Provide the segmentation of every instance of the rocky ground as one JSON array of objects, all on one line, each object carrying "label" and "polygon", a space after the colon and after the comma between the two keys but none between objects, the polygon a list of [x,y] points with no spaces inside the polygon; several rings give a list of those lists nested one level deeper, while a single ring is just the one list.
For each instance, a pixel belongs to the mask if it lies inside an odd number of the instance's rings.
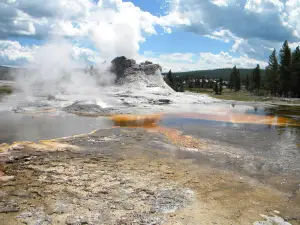
[{"label": "rocky ground", "polygon": [[183,157],[179,160],[178,154],[186,150],[205,151],[209,143],[176,134],[168,134],[164,131],[138,128],[116,128],[105,130],[100,130],[87,135],[42,142],[38,144],[30,143],[19,143],[12,146],[2,146],[0,174],[1,185],[0,194],[0,225],[27,224],[31,225],[64,224],[72,225],[79,224],[227,224],[252,224],[259,220],[264,220],[255,224],[272,224],[265,221],[276,221],[281,225],[288,221],[292,224],[300,224],[300,218],[299,195],[291,200],[287,194],[278,190],[264,185],[253,179],[228,171],[216,169],[204,159],[196,164],[193,158]]}]

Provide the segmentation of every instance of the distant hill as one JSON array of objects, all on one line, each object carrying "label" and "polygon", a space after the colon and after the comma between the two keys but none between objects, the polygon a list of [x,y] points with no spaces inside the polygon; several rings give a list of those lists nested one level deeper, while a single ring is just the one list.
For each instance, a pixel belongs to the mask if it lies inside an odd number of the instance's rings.
[{"label": "distant hill", "polygon": [[[37,71],[36,69],[24,68],[19,68],[3,66],[0,66],[0,80],[7,80],[11,81],[16,79],[14,78],[19,75],[29,75],[36,72]],[[73,70],[77,72],[84,72],[84,69],[80,68],[77,68]]]},{"label": "distant hill", "polygon": [[14,80],[13,76],[12,74],[16,73],[18,69],[16,68],[8,67],[4,66],[0,66],[0,80]]},{"label": "distant hill", "polygon": [[[222,78],[224,80],[229,80],[230,75],[232,71],[232,68],[225,68],[221,69],[203,70],[192,71],[184,72],[172,72],[172,74],[182,76],[200,77],[205,76],[203,77],[208,77],[218,79]],[[244,78],[248,73],[249,75],[252,73],[253,69],[239,69],[242,78]],[[261,77],[264,77],[265,73],[265,70],[261,70]],[[168,73],[162,73],[165,75]]]}]

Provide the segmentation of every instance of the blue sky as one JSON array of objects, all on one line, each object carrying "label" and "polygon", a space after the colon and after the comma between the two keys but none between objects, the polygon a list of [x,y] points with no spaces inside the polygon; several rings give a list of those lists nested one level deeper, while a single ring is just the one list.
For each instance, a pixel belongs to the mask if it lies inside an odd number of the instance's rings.
[{"label": "blue sky", "polygon": [[[4,29],[0,29],[0,65],[26,66],[35,63],[40,52],[54,57],[54,53],[45,46],[52,45],[58,45],[63,40],[71,50],[71,56],[73,60],[80,60],[81,65],[88,64],[97,64],[105,60],[109,60],[119,55],[134,58],[138,61],[149,60],[161,64],[164,70],[184,71],[188,70],[220,68],[237,66],[247,68],[251,68],[259,64],[264,67],[273,48],[279,49],[284,41],[288,40],[292,49],[299,45],[300,41],[299,1],[287,0],[170,0],[79,0],[75,2],[71,0],[56,0],[43,2],[28,0],[6,0],[0,3],[0,26]],[[45,53],[46,48],[49,52]]]}]

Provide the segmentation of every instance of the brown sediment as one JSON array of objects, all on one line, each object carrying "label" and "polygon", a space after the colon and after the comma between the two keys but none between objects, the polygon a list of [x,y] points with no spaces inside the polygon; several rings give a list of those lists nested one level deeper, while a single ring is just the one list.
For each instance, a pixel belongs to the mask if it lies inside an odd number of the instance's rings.
[{"label": "brown sediment", "polygon": [[54,140],[42,140],[44,141],[39,141],[39,143],[30,142],[26,141],[18,142],[14,142],[14,143],[10,145],[6,144],[3,145],[1,149],[4,152],[8,152],[22,150],[24,149],[34,151],[64,151],[67,149],[78,150],[78,148],[79,147],[68,144],[58,142]]},{"label": "brown sediment", "polygon": [[[162,115],[117,115],[110,118],[119,129],[113,129],[94,131],[89,134],[42,141],[38,143],[26,142],[16,142],[12,145],[2,145],[3,149],[12,153],[16,150],[29,152],[33,157],[29,155],[17,161],[12,161],[2,170],[8,178],[15,177],[1,184],[0,221],[5,221],[11,225],[16,225],[21,223],[34,224],[38,221],[53,224],[161,224],[251,224],[260,219],[260,214],[272,215],[273,209],[281,212],[283,217],[293,220],[294,224],[300,224],[300,193],[295,192],[291,200],[290,194],[260,183],[256,180],[242,175],[236,172],[220,170],[208,163],[204,165],[196,164],[191,160],[179,160],[174,152],[170,154],[168,145],[177,150],[184,148],[191,148],[200,150],[207,147],[208,143],[186,135],[175,129],[156,126]],[[233,121],[244,122],[256,118],[251,117],[236,116]],[[199,114],[180,114],[181,117],[199,118]],[[228,120],[228,118],[215,116],[203,117],[209,119]],[[121,127],[141,127],[146,129],[130,129]],[[283,177],[279,177],[275,181],[281,182]],[[282,124],[288,122],[279,120]]]},{"label": "brown sediment", "polygon": [[5,143],[1,143],[3,144],[0,144],[0,153],[6,152],[8,150],[9,146],[9,145]]},{"label": "brown sediment", "polygon": [[[168,148],[161,145],[148,145],[151,141],[155,140],[159,143],[166,143],[166,139],[157,133],[166,132],[166,136],[181,136],[163,128],[137,129],[118,128],[98,131],[91,134],[61,139],[59,144],[77,146],[82,151],[35,152],[17,161],[10,162],[5,169],[6,176],[15,176],[15,180],[10,180],[1,186],[0,220],[12,225],[23,224],[35,224],[39,221],[48,224],[177,224],[250,224],[261,219],[259,214],[272,215],[273,210],[279,210],[283,217],[295,219],[296,223],[300,222],[300,210],[298,202],[290,201],[287,194],[266,186],[250,178],[245,177],[241,178],[239,174],[214,168],[208,164],[204,165],[194,163],[190,160],[180,160],[173,155],[168,153]],[[174,143],[173,147],[180,147],[182,143]]]}]

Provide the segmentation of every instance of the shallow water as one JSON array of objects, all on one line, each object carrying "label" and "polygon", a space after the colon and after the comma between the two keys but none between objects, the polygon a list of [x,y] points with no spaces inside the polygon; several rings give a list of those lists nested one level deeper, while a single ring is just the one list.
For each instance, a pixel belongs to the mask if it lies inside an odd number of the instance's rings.
[{"label": "shallow water", "polygon": [[15,141],[32,141],[34,142],[39,140],[56,138],[80,134],[84,133],[88,133],[96,129],[102,129],[111,128],[112,124],[107,118],[101,117],[96,118],[88,117],[82,117],[64,113],[60,112],[38,113],[27,114],[7,112],[0,112],[0,143],[11,143]]},{"label": "shallow water", "polygon": [[[276,122],[281,116],[287,123],[279,125],[259,124],[254,123],[258,121],[247,121],[247,123],[236,123],[228,121],[208,120],[206,116],[193,114],[194,117],[179,114],[170,117],[166,116],[160,121],[160,125],[181,130],[183,134],[190,135],[197,137],[204,141],[208,141],[212,145],[198,151],[189,151],[181,150],[174,153],[178,159],[190,159],[200,164],[212,164],[216,167],[225,170],[237,172],[242,176],[248,176],[257,179],[261,182],[276,188],[288,194],[292,201],[300,186],[300,127],[299,108],[293,107],[289,107],[283,107],[269,108],[262,107],[250,109],[245,111],[245,116],[252,115],[258,116],[257,118],[268,116],[274,117]],[[228,119],[232,115],[228,112]],[[284,112],[288,112],[287,116]]]},{"label": "shallow water", "polygon": [[[166,114],[162,115],[158,124],[164,127],[175,128],[195,137],[207,139],[220,143],[221,146],[228,147],[225,151],[224,156],[220,156],[220,152],[204,152],[203,154],[209,155],[210,160],[222,167],[236,169],[244,171],[248,174],[278,174],[286,173],[300,175],[300,169],[299,163],[300,159],[300,110],[296,107],[268,107],[260,105],[256,106],[239,104],[235,105],[223,102],[223,103],[198,104],[198,108],[195,112]],[[35,107],[35,110],[30,113],[15,113],[8,111],[4,111],[0,112],[0,143],[11,143],[15,141],[35,141],[68,136],[90,132],[96,129],[105,129],[110,128],[114,125],[109,118],[103,117],[82,117],[62,112],[57,109],[45,111],[45,107]],[[192,153],[182,152],[179,157],[202,158]],[[235,155],[244,161],[242,162],[236,159],[232,159],[229,155]]]}]

